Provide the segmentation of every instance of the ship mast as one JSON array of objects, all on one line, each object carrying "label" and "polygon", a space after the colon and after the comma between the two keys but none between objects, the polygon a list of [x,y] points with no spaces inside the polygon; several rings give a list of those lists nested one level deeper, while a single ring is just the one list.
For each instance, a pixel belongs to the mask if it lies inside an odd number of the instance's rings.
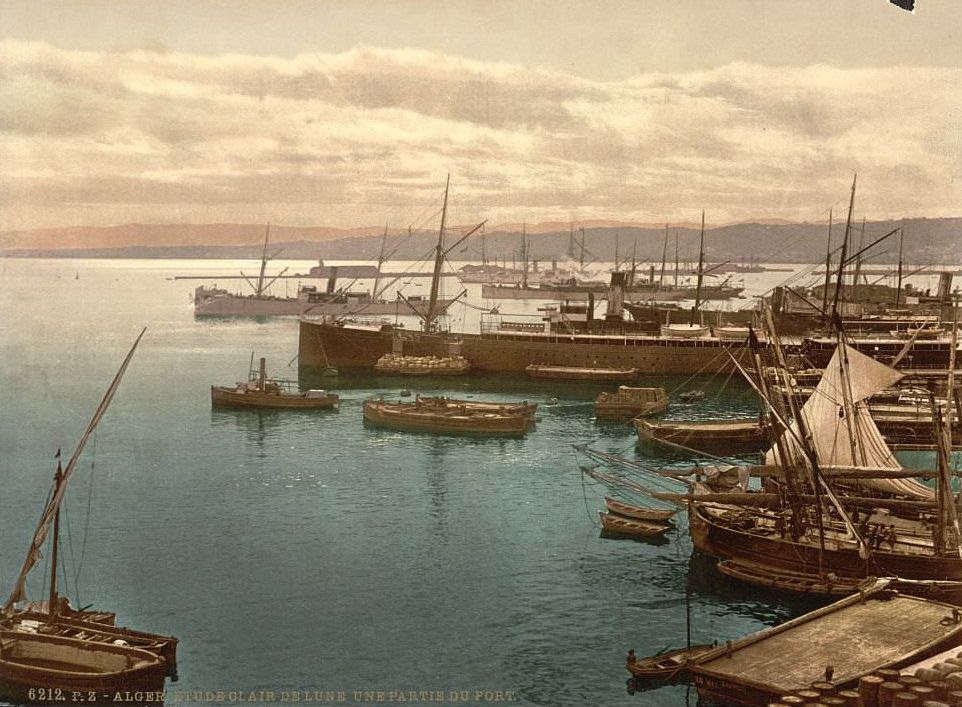
[{"label": "ship mast", "polygon": [[833,213],[830,208],[829,219],[828,236],[827,241],[825,267],[825,276],[823,288],[822,307],[822,317],[827,316],[828,297],[828,293],[830,282],[831,244],[831,234],[833,222]]},{"label": "ship mast", "polygon": [[695,325],[695,315],[701,303],[700,300],[703,276],[704,256],[704,233],[705,215],[703,210],[702,215],[699,254],[698,269],[697,274],[695,302],[691,312],[690,325]]},{"label": "ship mast", "polygon": [[666,223],[665,232],[665,237],[663,247],[663,252],[659,280],[659,287],[664,287],[664,280],[669,234],[669,224]]},{"label": "ship mast", "polygon": [[266,266],[268,259],[267,252],[270,226],[268,222],[266,230],[259,275],[256,288],[255,289],[255,295],[260,297],[263,293],[264,287],[264,281]]},{"label": "ship mast", "polygon": [[522,288],[527,288],[528,284],[528,252],[526,236],[526,223],[523,221],[522,228],[522,259],[523,265],[522,284]]},{"label": "ship mast", "polygon": [[857,178],[857,173],[853,178],[850,201],[844,234],[839,264],[838,274],[833,298],[832,311],[832,326],[834,326],[838,317],[838,303],[843,284],[844,271],[844,267],[846,263],[849,233],[851,229],[852,213],[853,212]]},{"label": "ship mast", "polygon": [[446,183],[437,246],[428,307],[424,322],[424,332],[430,332],[434,324],[435,314],[437,303],[440,280],[440,275],[444,260],[444,249],[443,244],[450,179],[450,175],[448,173]]},{"label": "ship mast", "polygon": [[903,282],[903,248],[904,232],[900,228],[899,255],[897,278],[896,301],[895,303],[897,308],[901,302],[901,294]]},{"label": "ship mast", "polygon": [[372,299],[376,300],[378,297],[378,286],[382,268],[385,258],[386,241],[388,233],[388,224],[386,223],[380,246],[380,250],[377,263],[377,270],[374,279],[372,290]]}]

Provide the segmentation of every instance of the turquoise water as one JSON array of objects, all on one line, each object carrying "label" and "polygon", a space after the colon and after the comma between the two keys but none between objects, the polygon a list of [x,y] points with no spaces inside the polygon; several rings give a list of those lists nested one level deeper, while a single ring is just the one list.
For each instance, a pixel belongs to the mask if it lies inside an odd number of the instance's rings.
[{"label": "turquoise water", "polygon": [[[594,422],[591,402],[602,386],[544,384],[506,376],[427,381],[369,376],[302,381],[341,394],[340,410],[328,412],[211,411],[208,386],[244,380],[252,351],[267,358],[271,375],[296,378],[297,320],[194,320],[188,294],[197,283],[168,279],[205,265],[172,261],[0,260],[0,531],[0,591],[12,586],[49,489],[58,447],[68,456],[132,341],[144,325],[148,329],[114,402],[82,459],[66,500],[63,537],[66,588],[74,603],[117,611],[119,624],[179,636],[179,682],[169,685],[167,704],[202,704],[187,691],[344,690],[351,705],[356,690],[482,692],[511,691],[519,705],[680,705],[696,701],[683,685],[629,695],[623,661],[628,647],[643,655],[685,644],[687,594],[693,643],[734,638],[798,613],[805,605],[726,582],[704,561],[692,558],[684,521],[664,545],[601,538],[596,521],[605,490],[583,480],[571,444],[592,441],[597,448],[637,456],[629,427]],[[396,395],[403,387],[418,392],[540,402],[538,427],[523,440],[449,438],[364,428],[360,402],[372,394]],[[644,380],[670,389],[705,388],[705,402],[672,408],[672,417],[701,417],[754,411],[752,396],[738,381]],[[44,597],[43,565],[31,574],[31,596]],[[218,272],[233,272],[232,264],[218,263]]]}]

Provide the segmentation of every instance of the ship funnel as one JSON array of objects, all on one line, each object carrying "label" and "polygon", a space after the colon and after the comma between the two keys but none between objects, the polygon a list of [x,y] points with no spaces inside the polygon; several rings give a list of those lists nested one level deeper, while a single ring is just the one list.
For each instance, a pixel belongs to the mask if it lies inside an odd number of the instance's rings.
[{"label": "ship funnel", "polygon": [[623,316],[622,312],[624,301],[624,294],[626,285],[627,273],[623,272],[612,272],[611,279],[607,297],[608,303],[605,316],[605,320],[622,320]]},{"label": "ship funnel", "polygon": [[327,283],[326,291],[329,295],[334,293],[337,279],[337,266],[329,266],[329,273]]}]

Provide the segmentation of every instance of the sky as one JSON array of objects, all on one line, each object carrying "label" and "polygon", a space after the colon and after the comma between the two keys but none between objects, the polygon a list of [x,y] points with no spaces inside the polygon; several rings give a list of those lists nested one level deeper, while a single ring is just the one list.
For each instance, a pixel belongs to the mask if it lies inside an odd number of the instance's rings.
[{"label": "sky", "polygon": [[49,2],[0,1],[0,230],[137,223],[276,223],[294,226],[352,227],[414,222],[432,216],[449,173],[453,219],[516,223],[599,219],[647,223],[696,222],[704,209],[709,223],[766,220],[822,222],[846,209],[853,175],[858,174],[857,212],[868,219],[962,216],[962,8],[958,0],[917,0],[914,14],[882,0],[713,0],[554,2],[483,0],[296,0]]}]

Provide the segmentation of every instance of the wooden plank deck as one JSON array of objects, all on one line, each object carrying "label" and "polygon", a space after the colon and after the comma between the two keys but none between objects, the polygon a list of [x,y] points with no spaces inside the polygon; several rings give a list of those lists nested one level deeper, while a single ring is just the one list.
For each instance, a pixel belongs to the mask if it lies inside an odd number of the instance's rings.
[{"label": "wooden plank deck", "polygon": [[824,678],[826,665],[833,665],[835,682],[842,683],[908,655],[923,645],[957,630],[957,624],[942,625],[940,621],[952,615],[950,609],[944,605],[900,595],[887,600],[873,599],[847,607],[823,618],[804,623],[734,651],[730,657],[723,655],[702,664],[701,669],[740,682],[748,682],[768,686],[775,691],[784,692],[807,687],[813,682]]}]

